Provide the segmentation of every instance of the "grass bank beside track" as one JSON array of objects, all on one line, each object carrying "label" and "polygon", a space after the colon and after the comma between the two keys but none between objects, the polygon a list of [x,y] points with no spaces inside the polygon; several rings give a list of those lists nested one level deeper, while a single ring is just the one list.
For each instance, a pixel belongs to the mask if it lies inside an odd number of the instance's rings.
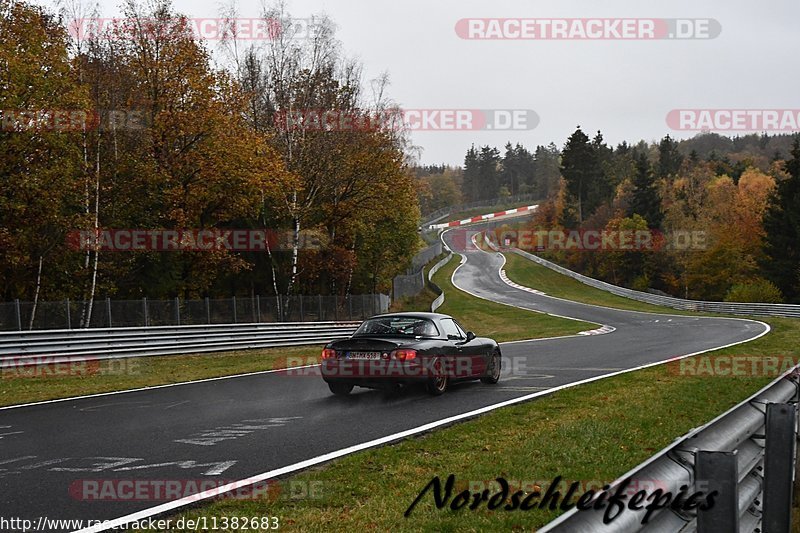
[{"label": "grass bank beside track", "polygon": [[702,316],[703,313],[679,310],[638,301],[609,293],[586,285],[577,280],[570,278],[512,252],[504,253],[507,261],[504,268],[509,278],[516,283],[542,291],[547,295],[585,303],[635,311]]},{"label": "grass bank beside track", "polygon": [[[217,501],[181,515],[191,517],[278,515],[283,529],[295,531],[344,531],[370,529],[400,531],[432,531],[533,530],[552,520],[558,513],[537,508],[524,512],[487,511],[484,505],[479,511],[436,509],[430,492],[407,519],[402,514],[433,476],[456,475],[458,490],[502,476],[521,485],[552,480],[557,474],[570,481],[610,482],[693,428],[700,426],[757,391],[775,378],[768,376],[736,376],[716,377],[681,375],[673,365],[661,365],[566,389],[530,402],[503,408],[466,422],[385,447],[368,450],[304,472],[281,482],[281,494],[275,501]],[[506,270],[511,280],[536,287],[552,295],[606,306],[672,313],[668,309],[626,300],[594,289],[519,257],[510,260]],[[800,356],[800,320],[770,318],[771,333],[751,342],[700,355]],[[453,312],[473,304],[484,307],[487,303],[443,285]],[[516,321],[525,312],[514,309]],[[457,262],[447,268],[447,279]]]},{"label": "grass bank beside track", "polygon": [[599,327],[595,324],[558,317],[479,299],[455,288],[451,280],[452,274],[459,265],[460,256],[456,256],[434,275],[434,281],[445,293],[445,303],[436,311],[456,317],[463,326],[479,335],[493,338],[499,342],[537,338],[569,335]]},{"label": "grass bank beside track", "polygon": [[[526,512],[453,511],[435,509],[430,493],[408,518],[402,517],[405,510],[432,477],[455,474],[459,490],[469,487],[470,482],[485,482],[500,476],[520,485],[550,480],[559,475],[567,479],[608,483],[690,430],[705,423],[765,385],[771,378],[726,377],[713,379],[677,375],[663,365],[563,390],[535,401],[494,411],[474,420],[385,447],[369,450],[302,473],[284,481],[277,501],[220,501],[186,513],[186,517],[253,516],[267,514],[281,518],[282,529],[294,531],[348,531],[364,529],[403,531],[486,531],[497,530],[527,531],[540,527],[554,518],[557,513],[537,508]],[[747,345],[727,349],[719,353],[773,354],[778,346],[797,345],[798,327],[789,320],[773,323],[774,333]],[[316,487],[309,498],[305,487]]]},{"label": "grass bank beside track", "polygon": [[[314,345],[173,356],[134,357],[92,362],[22,368],[12,367],[0,368],[0,406],[4,406],[145,387],[284,368],[287,360],[317,362],[322,345]],[[518,318],[522,311],[510,307],[477,300],[460,291],[456,291],[450,282],[450,276],[460,261],[454,257],[435,277],[436,282],[447,292],[447,301],[441,312],[451,312],[481,335],[492,336],[501,341],[569,334],[594,327],[590,324],[568,320],[532,312],[524,312],[524,317]],[[435,294],[427,288],[421,294],[398,305],[392,311],[428,311]],[[431,261],[426,269],[434,265],[442,256]]]},{"label": "grass bank beside track", "polygon": [[12,367],[0,368],[0,406],[10,405],[146,387],[274,369],[284,367],[287,359],[316,360],[321,353],[322,345],[259,349],[187,355],[137,357],[58,365],[45,365],[29,367]]}]

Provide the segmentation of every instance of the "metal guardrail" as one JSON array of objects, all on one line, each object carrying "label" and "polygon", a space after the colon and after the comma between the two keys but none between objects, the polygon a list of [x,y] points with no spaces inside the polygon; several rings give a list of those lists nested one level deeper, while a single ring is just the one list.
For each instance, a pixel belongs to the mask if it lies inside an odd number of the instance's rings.
[{"label": "metal guardrail", "polygon": [[0,330],[42,330],[86,328],[173,326],[213,324],[311,322],[339,321],[363,319],[388,311],[390,296],[382,294],[351,295],[342,297],[318,295],[266,296],[192,299],[161,299],[113,300],[109,298],[93,300],[91,318],[88,323],[82,318],[89,302],[65,299],[60,301],[39,301],[34,307],[34,302],[0,302]]},{"label": "metal guardrail", "polygon": [[508,197],[474,201],[474,202],[445,207],[439,209],[424,216],[421,226],[424,228],[433,223],[451,214],[479,208],[488,208],[500,205],[510,204],[532,200],[539,200],[532,194],[520,194]]},{"label": "metal guardrail", "polygon": [[607,524],[603,520],[604,510],[571,510],[545,526],[540,532],[598,533],[639,532],[672,533],[694,531],[701,533],[734,532],[788,533],[791,529],[792,488],[795,478],[798,426],[797,405],[800,388],[796,367],[760,391],[707,424],[691,432],[611,484],[609,491],[611,495],[627,480],[637,488],[651,487],[649,495],[660,489],[676,496],[685,485],[687,497],[697,491],[707,494],[718,491],[714,504],[707,510],[676,511],[668,504],[653,512],[646,524],[642,523],[647,509],[632,510],[625,501],[625,509]]},{"label": "metal guardrail", "polygon": [[444,291],[435,283],[432,280],[433,275],[437,273],[444,265],[448,263],[453,256],[453,252],[448,250],[448,255],[438,262],[431,268],[428,274],[428,279],[429,283],[438,295],[436,299],[431,304],[431,312],[434,312],[444,303],[445,297]]},{"label": "metal guardrail", "polygon": [[358,322],[316,322],[318,323],[242,324],[187,326],[173,326],[138,328],[99,328],[75,330],[37,330],[22,332],[0,332],[0,367],[38,365],[70,361],[122,358],[127,357],[200,353],[271,347],[317,344],[325,343],[331,340],[350,337],[358,326]]},{"label": "metal guardrail", "polygon": [[647,293],[618,286],[582,275],[530,253],[517,249],[510,250],[539,264],[595,288],[620,296],[646,303],[674,308],[681,310],[757,316],[776,316],[800,318],[800,305],[792,304],[714,302],[684,299]]},{"label": "metal guardrail", "polygon": [[415,296],[423,290],[425,283],[424,266],[437,256],[442,253],[442,242],[436,242],[417,253],[412,259],[412,266],[406,274],[393,277],[392,297],[395,301],[401,298]]}]

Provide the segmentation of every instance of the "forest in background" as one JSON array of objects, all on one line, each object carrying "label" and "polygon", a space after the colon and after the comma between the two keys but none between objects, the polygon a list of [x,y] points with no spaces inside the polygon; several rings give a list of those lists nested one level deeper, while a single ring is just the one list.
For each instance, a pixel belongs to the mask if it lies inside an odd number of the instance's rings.
[{"label": "forest in background", "polygon": [[[386,76],[365,82],[359,62],[343,54],[330,19],[315,16],[311,33],[293,36],[292,18],[281,5],[266,8],[263,16],[277,31],[262,42],[237,41],[235,34],[222,43],[227,65],[219,67],[207,45],[193,34],[190,21],[162,0],[143,5],[133,0],[124,3],[120,17],[124,24],[88,31],[71,31],[70,22],[99,16],[76,2],[57,14],[25,1],[0,0],[0,108],[3,112],[0,146],[0,300],[112,299],[312,294],[338,295],[389,292],[393,276],[405,270],[418,244],[417,223],[419,216],[413,177],[407,167],[406,133],[396,128],[327,131],[300,123],[281,123],[288,109],[332,110],[353,116],[391,110]],[[94,246],[78,251],[67,244],[70,232],[108,229],[266,229],[290,236],[282,249],[236,253],[230,250],[109,252]],[[60,110],[86,110],[96,115],[96,123],[80,128],[43,126],[20,120],[21,111],[47,114]],[[304,232],[311,230],[322,236],[322,248],[304,247]]]},{"label": "forest in background", "polygon": [[[191,22],[163,0],[124,3],[121,17],[128,25],[75,34],[68,21],[98,16],[77,2],[56,13],[23,1],[0,0],[0,196],[1,300],[74,300],[267,295],[389,293],[393,277],[405,271],[420,243],[417,231],[420,215],[466,203],[497,201],[523,194],[542,201],[532,229],[649,229],[662,232],[702,230],[709,236],[705,250],[648,252],[546,252],[568,267],[621,285],[694,299],[797,302],[800,298],[800,150],[793,136],[760,134],[728,137],[706,132],[688,140],[607,144],[599,131],[590,137],[579,127],[562,145],[469,147],[462,166],[414,164],[408,131],[395,127],[331,130],[281,122],[292,110],[334,111],[354,118],[401,112],[388,96],[388,75],[365,82],[359,62],[343,54],[330,19],[313,17],[313,31],[299,37],[283,4],[265,8],[263,18],[284,29],[256,46],[232,35],[221,43],[226,61],[221,67],[205,44],[191,32]],[[69,245],[69,232],[109,229],[263,229],[289,235],[284,247],[255,252],[109,252],[97,247],[78,251]],[[84,109],[97,115],[97,123],[80,129],[37,128],[16,119],[13,111],[41,112]],[[304,247],[306,232],[321,236],[322,247]],[[120,112],[136,123],[117,120]]]},{"label": "forest in background", "polygon": [[424,214],[449,202],[460,203],[524,193],[543,199],[528,229],[535,230],[650,230],[663,236],[683,232],[702,232],[704,243],[695,249],[665,249],[657,251],[583,250],[540,251],[542,255],[584,274],[638,290],[653,290],[684,298],[719,301],[800,302],[800,139],[791,135],[750,134],[731,138],[708,132],[680,142],[666,135],[660,142],[608,145],[599,131],[591,138],[579,126],[560,149],[554,144],[539,146],[532,152],[519,145],[506,144],[503,152],[491,146],[469,147],[462,168],[435,165],[417,168],[419,202]]}]

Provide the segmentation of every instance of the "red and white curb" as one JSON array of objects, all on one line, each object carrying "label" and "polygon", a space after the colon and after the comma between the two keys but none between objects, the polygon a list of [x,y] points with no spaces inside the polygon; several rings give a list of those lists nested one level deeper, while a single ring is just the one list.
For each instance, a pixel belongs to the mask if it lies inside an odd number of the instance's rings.
[{"label": "red and white curb", "polygon": [[[544,292],[518,284],[509,279],[504,269],[499,270],[500,279],[506,284],[514,288],[538,295],[547,295]],[[602,325],[601,327],[596,329],[578,332],[577,335],[589,336],[594,335],[601,335],[611,333],[617,329],[608,325]]]},{"label": "red and white curb", "polygon": [[503,211],[481,215],[469,218],[440,224],[434,224],[427,227],[430,229],[440,229],[464,225],[503,216],[537,210],[538,205],[529,205]]},{"label": "red and white curb", "polygon": [[535,289],[518,284],[512,281],[508,278],[504,269],[501,269],[499,273],[501,280],[508,285],[514,288],[518,289],[534,294],[541,295],[545,295],[546,293]]},{"label": "red and white curb", "polygon": [[577,335],[600,335],[609,333],[614,332],[616,328],[606,325],[601,326],[603,327],[592,330],[585,331],[577,333]]}]

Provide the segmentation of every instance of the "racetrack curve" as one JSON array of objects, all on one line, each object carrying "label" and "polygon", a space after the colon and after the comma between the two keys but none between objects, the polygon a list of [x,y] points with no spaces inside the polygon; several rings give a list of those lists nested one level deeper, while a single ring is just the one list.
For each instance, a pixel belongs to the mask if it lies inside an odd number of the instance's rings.
[{"label": "racetrack curve", "polygon": [[503,402],[528,397],[555,387],[756,338],[769,330],[762,322],[739,319],[687,317],[623,311],[560,300],[511,287],[500,279],[501,255],[476,250],[463,251],[468,260],[453,273],[453,284],[477,296],[529,309],[565,316],[615,327],[613,333],[502,344],[503,355],[519,364],[495,386],[472,383],[456,385],[443,396],[432,398],[417,389],[394,397],[362,389],[347,398],[333,397],[318,375],[302,376],[271,372],[0,410],[0,516],[22,518],[111,519],[159,506],[161,501],[87,501],[84,480],[239,480],[263,473],[268,478],[323,461],[326,454],[392,435],[386,441],[416,432],[419,427]]}]

